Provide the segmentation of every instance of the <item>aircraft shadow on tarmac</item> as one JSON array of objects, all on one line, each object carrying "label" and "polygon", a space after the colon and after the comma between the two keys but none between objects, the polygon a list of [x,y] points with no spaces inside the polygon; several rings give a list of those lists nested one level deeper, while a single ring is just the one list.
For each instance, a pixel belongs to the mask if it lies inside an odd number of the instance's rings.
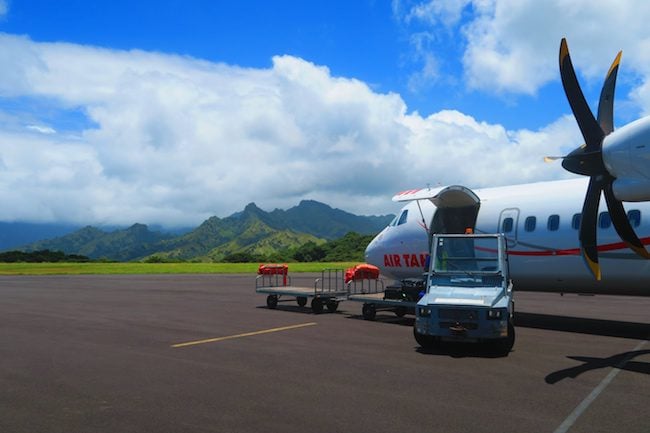
[{"label": "aircraft shadow on tarmac", "polygon": [[[650,340],[650,324],[630,322],[593,319],[520,312],[515,314],[515,326],[523,327],[606,336],[639,340]],[[604,368],[615,368],[650,375],[650,362],[633,361],[634,357],[650,354],[650,350],[638,350],[623,353],[604,358],[580,356],[568,356],[568,358],[581,362],[581,365],[553,372],[546,376],[545,383],[554,384],[566,378],[575,378],[581,374],[589,371]]]},{"label": "aircraft shadow on tarmac", "polygon": [[650,363],[637,361],[632,361],[635,357],[650,354],[650,350],[638,350],[618,354],[607,358],[603,358],[579,356],[568,356],[568,358],[584,363],[583,364],[554,372],[546,376],[545,382],[549,384],[554,384],[566,378],[575,378],[581,374],[589,371],[604,368],[616,368],[628,371],[650,375]]},{"label": "aircraft shadow on tarmac", "polygon": [[650,339],[650,324],[646,323],[641,323],[607,320],[583,318],[532,313],[515,312],[514,323],[516,327],[522,327],[569,332],[634,339],[637,340],[646,340]]}]

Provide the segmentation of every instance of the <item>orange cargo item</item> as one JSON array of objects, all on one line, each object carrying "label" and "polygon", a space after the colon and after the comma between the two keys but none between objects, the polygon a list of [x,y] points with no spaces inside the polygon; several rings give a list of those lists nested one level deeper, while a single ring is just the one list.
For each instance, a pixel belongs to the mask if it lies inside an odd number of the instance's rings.
[{"label": "orange cargo item", "polygon": [[258,270],[258,275],[286,275],[288,272],[288,265],[284,264],[260,264]]},{"label": "orange cargo item", "polygon": [[260,264],[258,270],[259,275],[283,275],[283,284],[285,287],[287,283],[288,265],[284,264]]},{"label": "orange cargo item", "polygon": [[380,271],[375,265],[365,264],[360,264],[346,270],[345,273],[345,283],[356,280],[367,279],[378,279]]}]

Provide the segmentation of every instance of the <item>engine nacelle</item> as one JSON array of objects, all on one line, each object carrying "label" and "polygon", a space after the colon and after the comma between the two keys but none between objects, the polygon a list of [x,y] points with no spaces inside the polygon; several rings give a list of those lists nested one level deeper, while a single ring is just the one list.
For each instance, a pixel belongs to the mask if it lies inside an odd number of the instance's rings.
[{"label": "engine nacelle", "polygon": [[633,179],[623,178],[614,180],[613,185],[613,190],[615,197],[619,200],[627,202],[633,202],[650,201],[650,180],[640,179]]},{"label": "engine nacelle", "polygon": [[613,184],[614,195],[620,200],[637,202],[650,200],[650,173],[648,169],[650,165],[650,117],[645,117],[626,125],[606,136],[603,142],[603,161],[610,174],[616,178]]}]

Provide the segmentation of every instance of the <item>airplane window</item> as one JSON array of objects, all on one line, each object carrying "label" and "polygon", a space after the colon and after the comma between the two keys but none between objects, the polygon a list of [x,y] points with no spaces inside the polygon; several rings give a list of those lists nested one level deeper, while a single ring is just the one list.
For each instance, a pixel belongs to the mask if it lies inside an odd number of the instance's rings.
[{"label": "airplane window", "polygon": [[559,219],[560,221],[559,215],[555,214],[548,217],[547,227],[549,231],[555,231],[559,229]]},{"label": "airplane window", "polygon": [[611,225],[611,218],[608,212],[601,212],[599,216],[598,223],[598,224],[601,229],[606,229],[610,227]]},{"label": "airplane window", "polygon": [[397,224],[397,225],[401,225],[405,223],[406,223],[408,215],[408,210],[404,210],[401,215]]},{"label": "airplane window", "polygon": [[392,222],[388,225],[392,227],[393,226],[397,225],[398,218],[397,216],[391,221]]},{"label": "airplane window", "polygon": [[640,211],[638,210],[630,210],[627,214],[628,219],[630,223],[633,227],[637,227],[640,225],[641,215]]},{"label": "airplane window", "polygon": [[512,231],[513,229],[513,218],[509,217],[508,217],[504,219],[502,223],[502,230],[500,230],[504,233],[508,233]]},{"label": "airplane window", "polygon": [[530,216],[526,218],[525,223],[525,231],[530,232],[534,231],[536,226],[536,217],[534,216]]},{"label": "airplane window", "polygon": [[576,230],[578,230],[580,226],[581,218],[581,214],[577,213],[573,215],[572,220],[572,228]]}]

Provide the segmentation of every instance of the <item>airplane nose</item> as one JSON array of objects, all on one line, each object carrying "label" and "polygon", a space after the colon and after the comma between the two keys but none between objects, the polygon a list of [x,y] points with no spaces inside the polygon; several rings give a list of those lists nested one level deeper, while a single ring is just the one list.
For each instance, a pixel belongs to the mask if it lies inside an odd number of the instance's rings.
[{"label": "airplane nose", "polygon": [[368,245],[365,251],[365,262],[373,265],[378,267],[382,265],[380,258],[380,254],[378,246],[380,237],[382,236],[381,232],[379,235],[374,238]]}]

